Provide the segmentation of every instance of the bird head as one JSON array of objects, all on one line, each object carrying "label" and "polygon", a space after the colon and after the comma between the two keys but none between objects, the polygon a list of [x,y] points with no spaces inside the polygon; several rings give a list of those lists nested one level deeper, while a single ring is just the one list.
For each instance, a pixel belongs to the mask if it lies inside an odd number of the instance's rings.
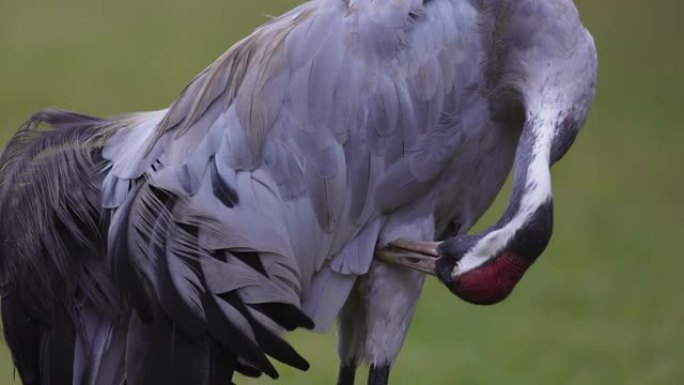
[{"label": "bird head", "polygon": [[514,159],[512,190],[506,210],[497,222],[480,233],[457,236],[438,243],[399,240],[380,255],[381,259],[433,274],[461,299],[476,304],[494,304],[506,299],[528,269],[542,253],[550,241],[553,223],[553,207],[550,167],[566,154],[584,123],[594,96],[597,66],[596,53],[593,40],[579,20],[576,10],[570,1],[556,0],[548,2],[521,1],[514,4],[497,27],[502,37],[494,45],[494,54],[489,64],[489,81],[495,84],[492,88],[492,110],[514,109],[523,111],[524,117]]},{"label": "bird head", "polygon": [[545,249],[551,237],[553,220],[552,202],[548,200],[540,205],[526,218],[514,224],[508,223],[477,235],[468,235],[450,239],[438,245],[434,272],[441,281],[455,294],[465,301],[482,305],[494,304],[506,299],[527,270]]}]

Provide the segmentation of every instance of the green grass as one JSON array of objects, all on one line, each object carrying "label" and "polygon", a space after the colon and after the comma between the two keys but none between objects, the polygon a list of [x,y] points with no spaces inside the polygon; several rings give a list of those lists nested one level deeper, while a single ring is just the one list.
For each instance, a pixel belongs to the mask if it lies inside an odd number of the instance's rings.
[{"label": "green grass", "polygon": [[[684,279],[684,256],[680,242],[684,236],[684,178],[682,174],[684,133],[681,126],[684,55],[680,17],[684,7],[677,1],[583,0],[577,2],[585,21],[594,34],[600,53],[600,74],[597,100],[586,128],[568,156],[554,170],[556,226],[552,244],[509,300],[495,307],[483,308],[463,304],[432,280],[427,286],[406,344],[392,375],[392,384],[600,384],[684,384]],[[164,108],[196,73],[271,14],[278,14],[294,5],[296,1],[240,1],[96,0],[28,1],[6,0],[0,3],[0,140],[4,142],[31,112],[50,105],[100,115]],[[334,333],[325,336],[296,332],[290,339],[314,364],[307,374],[284,369],[281,384],[334,383],[336,368]],[[14,383],[10,357],[4,348],[0,354],[0,384]],[[501,200],[482,222],[490,223],[503,206]],[[266,379],[259,381],[238,379],[241,384],[270,383]]]}]

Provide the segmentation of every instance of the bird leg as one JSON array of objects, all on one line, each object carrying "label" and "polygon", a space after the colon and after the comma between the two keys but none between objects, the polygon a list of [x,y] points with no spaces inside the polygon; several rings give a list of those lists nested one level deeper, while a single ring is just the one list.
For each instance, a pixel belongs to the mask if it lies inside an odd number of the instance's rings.
[{"label": "bird leg", "polygon": [[354,385],[356,370],[357,369],[355,364],[350,364],[352,365],[342,363],[340,366],[338,378],[337,385]]},{"label": "bird leg", "polygon": [[376,250],[375,257],[381,261],[392,264],[410,268],[410,269],[417,270],[430,275],[435,275],[435,264],[439,257],[438,250],[439,242],[410,241],[402,239],[398,239],[390,244],[387,248]]},{"label": "bird leg", "polygon": [[386,365],[378,366],[372,365],[370,368],[368,380],[368,385],[387,385],[389,376],[390,369],[390,365]]}]

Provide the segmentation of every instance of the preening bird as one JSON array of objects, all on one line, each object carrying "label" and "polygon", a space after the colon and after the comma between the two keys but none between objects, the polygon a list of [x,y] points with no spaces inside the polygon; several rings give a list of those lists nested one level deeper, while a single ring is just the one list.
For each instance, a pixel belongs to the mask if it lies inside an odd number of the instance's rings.
[{"label": "preening bird", "polygon": [[[38,111],[10,141],[0,159],[0,288],[4,333],[24,385],[53,384],[85,385],[226,384],[234,374],[278,376],[268,357],[303,370],[309,365],[280,335],[299,326],[323,332],[339,321],[340,385],[352,385],[358,364],[370,363],[370,385],[385,385],[410,323],[426,273],[434,275],[460,298],[481,305],[502,301],[548,244],[552,226],[551,166],[566,153],[585,120],[594,94],[597,65],[595,47],[571,0],[312,0],[265,24],[230,49],[195,78],[168,109],[103,119],[59,110]],[[512,168],[512,191],[506,212],[494,225],[476,235],[467,232],[493,201]]]}]

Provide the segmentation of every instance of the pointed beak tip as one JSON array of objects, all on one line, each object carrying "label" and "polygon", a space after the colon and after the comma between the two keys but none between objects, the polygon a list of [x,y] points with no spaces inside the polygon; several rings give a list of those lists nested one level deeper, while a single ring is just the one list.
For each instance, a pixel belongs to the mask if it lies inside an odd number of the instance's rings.
[{"label": "pointed beak tip", "polygon": [[431,275],[435,275],[435,268],[436,262],[439,258],[437,248],[440,243],[432,242],[412,241],[400,239],[391,243],[385,248],[376,251],[376,257],[380,260],[384,262],[422,272]]}]

